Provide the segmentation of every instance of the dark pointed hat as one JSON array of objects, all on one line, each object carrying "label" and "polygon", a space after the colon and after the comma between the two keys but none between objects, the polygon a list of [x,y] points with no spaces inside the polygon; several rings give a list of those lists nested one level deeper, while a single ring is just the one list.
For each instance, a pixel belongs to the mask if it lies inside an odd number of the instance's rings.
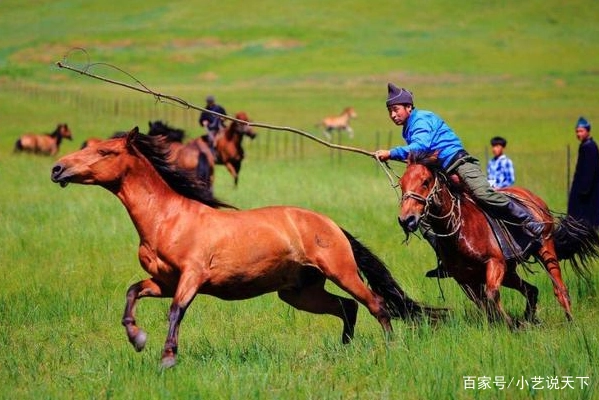
[{"label": "dark pointed hat", "polygon": [[591,125],[585,118],[581,116],[578,120],[576,124],[576,128],[581,127],[586,129],[590,131],[591,127]]},{"label": "dark pointed hat", "polygon": [[413,104],[413,96],[411,92],[403,88],[399,88],[392,83],[388,83],[388,96],[386,102],[387,107],[398,104]]}]

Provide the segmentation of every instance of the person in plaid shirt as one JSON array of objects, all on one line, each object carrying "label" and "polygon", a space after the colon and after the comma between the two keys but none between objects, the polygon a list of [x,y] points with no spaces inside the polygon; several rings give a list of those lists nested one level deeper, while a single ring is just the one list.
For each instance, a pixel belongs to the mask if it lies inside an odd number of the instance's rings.
[{"label": "person in plaid shirt", "polygon": [[487,166],[487,177],[490,185],[495,189],[505,188],[513,185],[515,181],[515,173],[512,161],[504,154],[504,150],[508,142],[503,138],[499,136],[492,138],[490,142],[492,147],[493,158],[489,162]]}]

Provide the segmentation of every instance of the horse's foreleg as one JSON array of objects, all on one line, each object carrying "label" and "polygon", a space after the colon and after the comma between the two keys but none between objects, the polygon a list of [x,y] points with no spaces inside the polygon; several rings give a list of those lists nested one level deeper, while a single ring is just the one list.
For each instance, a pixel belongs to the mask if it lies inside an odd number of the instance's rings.
[{"label": "horse's foreleg", "polygon": [[146,279],[136,283],[129,287],[126,297],[126,304],[124,314],[122,319],[122,323],[126,330],[127,335],[130,342],[134,347],[136,351],[140,351],[144,348],[146,340],[146,333],[137,327],[135,319],[135,309],[137,300],[143,297],[168,297],[172,296],[172,293],[168,293],[158,282],[152,279]]},{"label": "horse's foreleg", "polygon": [[162,355],[162,366],[166,368],[174,366],[176,362],[176,357],[178,349],[178,337],[179,327],[182,320],[188,307],[191,303],[198,291],[200,285],[194,275],[188,276],[182,275],[181,277],[170,307],[168,319],[169,321],[169,328]]},{"label": "horse's foreleg", "polygon": [[349,138],[352,139],[353,139],[354,135],[353,129],[352,129],[348,124],[345,128],[348,133]]},{"label": "horse's foreleg", "polygon": [[541,259],[543,265],[549,274],[553,284],[554,293],[565,312],[566,318],[570,321],[572,320],[571,303],[568,290],[562,279],[560,266],[556,256],[553,243],[546,241],[542,248],[539,250],[538,254]]},{"label": "horse's foreleg", "polygon": [[483,310],[485,306],[483,300],[484,285],[480,284],[476,284],[471,282],[459,282],[460,287],[464,292],[467,297],[476,304],[476,306]]},{"label": "horse's foreleg", "polygon": [[495,259],[492,259],[487,262],[486,269],[486,287],[485,291],[486,299],[489,304],[489,317],[493,322],[498,316],[502,318],[511,329],[513,324],[511,319],[504,310],[500,301],[500,290],[506,271],[506,266],[504,262],[501,262]]},{"label": "horse's foreleg", "polygon": [[238,175],[236,170],[232,162],[229,162],[225,163],[225,166],[231,175],[234,179],[234,183],[236,187],[237,186],[238,180]]}]

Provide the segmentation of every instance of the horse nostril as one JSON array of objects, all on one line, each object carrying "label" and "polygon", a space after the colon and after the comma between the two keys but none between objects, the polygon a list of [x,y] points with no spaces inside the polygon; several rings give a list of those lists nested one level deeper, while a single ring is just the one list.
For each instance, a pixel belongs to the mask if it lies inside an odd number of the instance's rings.
[{"label": "horse nostril", "polygon": [[419,218],[415,215],[412,214],[404,218],[400,217],[398,217],[398,221],[400,225],[401,226],[405,229],[411,232],[413,232],[417,229],[419,222]]},{"label": "horse nostril", "polygon": [[51,173],[51,177],[54,178],[60,175],[64,169],[64,168],[61,164],[57,164],[53,166]]}]

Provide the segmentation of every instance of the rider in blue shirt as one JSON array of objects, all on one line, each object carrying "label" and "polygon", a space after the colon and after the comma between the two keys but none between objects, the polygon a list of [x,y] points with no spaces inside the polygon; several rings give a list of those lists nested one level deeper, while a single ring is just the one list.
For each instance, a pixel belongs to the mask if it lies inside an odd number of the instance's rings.
[{"label": "rider in blue shirt", "polygon": [[[493,189],[481,169],[478,161],[464,150],[462,143],[455,133],[442,119],[432,112],[416,109],[414,105],[412,93],[404,88],[399,88],[389,82],[388,87],[388,97],[386,103],[390,118],[396,125],[403,126],[402,135],[407,145],[395,147],[389,150],[379,150],[375,153],[377,158],[383,162],[389,159],[398,160],[406,160],[410,152],[429,151],[438,153],[438,157],[445,171],[450,174],[456,173],[480,206],[496,218],[501,218],[513,223],[523,225],[523,230],[531,239],[533,246],[539,246],[544,228],[544,223],[535,220],[528,210],[504,194]],[[442,269],[427,272],[427,276],[437,276],[446,275]],[[427,234],[427,238],[435,248],[434,238]]]}]

